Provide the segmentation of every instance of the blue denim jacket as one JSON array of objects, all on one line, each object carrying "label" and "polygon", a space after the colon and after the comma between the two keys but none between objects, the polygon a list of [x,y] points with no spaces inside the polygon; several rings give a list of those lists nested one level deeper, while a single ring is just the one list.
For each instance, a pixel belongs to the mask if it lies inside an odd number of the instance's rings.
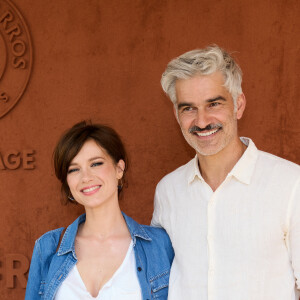
[{"label": "blue denim jacket", "polygon": [[[61,228],[47,232],[36,241],[32,257],[26,291],[25,300],[39,300],[43,299],[50,300],[54,299],[56,293],[60,285],[77,262],[74,243],[79,224],[85,221],[85,213],[78,218],[66,229],[59,248],[57,252],[56,251],[63,228]],[[170,269],[174,254],[170,240],[166,232],[162,229],[139,224],[123,213],[124,218],[126,222],[133,241],[133,247],[135,255],[138,279],[141,287],[143,300],[161,299],[167,299]]]}]

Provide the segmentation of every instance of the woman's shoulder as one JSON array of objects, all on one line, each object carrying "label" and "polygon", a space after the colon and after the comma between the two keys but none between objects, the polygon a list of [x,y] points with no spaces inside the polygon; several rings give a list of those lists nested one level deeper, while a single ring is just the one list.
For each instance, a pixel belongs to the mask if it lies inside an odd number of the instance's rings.
[{"label": "woman's shoulder", "polygon": [[36,240],[35,244],[35,248],[38,248],[40,252],[44,253],[53,253],[56,249],[62,233],[62,231],[65,229],[62,227],[52,230],[51,230],[45,233]]},{"label": "woman's shoulder", "polygon": [[[57,246],[62,234],[64,234],[65,235],[68,231],[68,235],[77,232],[78,226],[81,222],[85,220],[85,214],[84,214],[80,216],[79,216],[75,221],[66,228],[62,227],[55,229],[49,231],[45,233],[36,240],[36,244],[44,245],[45,244],[49,246],[53,245]],[[66,230],[65,231],[65,232],[62,231]]]},{"label": "woman's shoulder", "polygon": [[144,240],[140,239],[143,244],[143,249],[145,250],[146,254],[151,256],[152,255],[156,256],[156,260],[158,252],[159,254],[160,263],[165,266],[170,264],[172,261],[174,257],[174,252],[170,238],[165,229],[146,225],[140,225],[144,230],[151,240]]},{"label": "woman's shoulder", "polygon": [[64,229],[64,227],[62,227],[60,228],[54,229],[47,232],[40,236],[36,241],[36,243],[42,243],[57,239],[58,236],[59,238],[61,234]]},{"label": "woman's shoulder", "polygon": [[167,233],[164,229],[160,227],[156,227],[147,225],[139,225],[142,226],[144,230],[148,233],[150,237],[160,237],[169,239],[169,237]]},{"label": "woman's shoulder", "polygon": [[159,249],[160,247],[164,248],[168,248],[172,249],[172,244],[168,234],[167,233],[163,228],[156,227],[145,225],[141,225],[144,230],[148,235],[153,243],[158,245]]},{"label": "woman's shoulder", "polygon": [[144,225],[139,223],[124,213],[123,214],[128,227],[131,234],[132,235],[140,236],[146,240],[150,240],[159,238],[160,239],[164,239],[168,241],[169,237],[165,230],[162,228],[155,227],[147,225]]}]

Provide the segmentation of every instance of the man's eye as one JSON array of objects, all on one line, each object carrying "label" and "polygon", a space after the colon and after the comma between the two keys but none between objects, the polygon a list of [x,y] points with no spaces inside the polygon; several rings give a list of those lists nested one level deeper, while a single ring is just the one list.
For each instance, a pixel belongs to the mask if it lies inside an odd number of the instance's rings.
[{"label": "man's eye", "polygon": [[93,162],[91,166],[94,167],[98,166],[103,165],[103,162],[94,162],[94,164]]},{"label": "man's eye", "polygon": [[193,110],[193,108],[191,107],[184,107],[182,110],[182,112],[189,112]]},{"label": "man's eye", "polygon": [[212,104],[211,102],[209,106],[211,107],[215,107],[221,104],[218,102],[212,102]]},{"label": "man's eye", "polygon": [[68,174],[76,172],[80,169],[77,168],[73,168],[68,170]]}]

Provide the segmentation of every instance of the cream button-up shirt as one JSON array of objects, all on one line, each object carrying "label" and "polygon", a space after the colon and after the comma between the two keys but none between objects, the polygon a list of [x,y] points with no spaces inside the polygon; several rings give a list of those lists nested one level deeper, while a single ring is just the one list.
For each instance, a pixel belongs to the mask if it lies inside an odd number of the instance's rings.
[{"label": "cream button-up shirt", "polygon": [[299,300],[300,278],[300,166],[270,154],[258,150],[250,139],[242,138],[243,142],[248,146],[243,155],[215,192],[209,186],[203,179],[199,171],[197,157],[163,178],[156,187],[155,207],[151,225],[164,227],[171,239],[175,252],[175,257],[170,274],[169,300]]}]

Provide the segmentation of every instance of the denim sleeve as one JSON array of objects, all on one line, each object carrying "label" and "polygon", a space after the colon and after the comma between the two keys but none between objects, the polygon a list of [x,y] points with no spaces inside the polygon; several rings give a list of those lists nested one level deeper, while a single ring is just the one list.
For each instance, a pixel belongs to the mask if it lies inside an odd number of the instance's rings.
[{"label": "denim sleeve", "polygon": [[41,254],[39,241],[36,241],[32,256],[30,267],[27,284],[26,289],[25,300],[40,300],[42,295],[41,290],[43,284],[42,275],[42,258]]}]

